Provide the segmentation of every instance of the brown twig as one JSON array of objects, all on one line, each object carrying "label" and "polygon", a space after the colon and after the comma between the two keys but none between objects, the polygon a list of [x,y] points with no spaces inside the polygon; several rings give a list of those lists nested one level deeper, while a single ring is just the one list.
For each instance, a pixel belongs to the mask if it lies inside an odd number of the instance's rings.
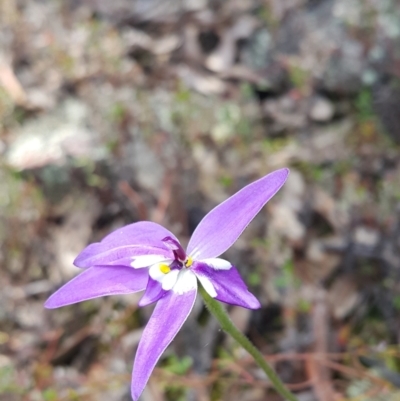
[{"label": "brown twig", "polygon": [[118,182],[118,187],[121,192],[125,195],[136,209],[138,213],[139,220],[147,220],[148,218],[148,213],[147,208],[140,195],[131,187],[127,181],[123,180]]},{"label": "brown twig", "polygon": [[157,206],[152,216],[152,221],[160,224],[163,222],[168,206],[170,202],[172,189],[172,175],[170,171],[167,171],[164,177],[162,186]]},{"label": "brown twig", "polygon": [[[322,289],[317,289],[316,294],[314,307],[312,312],[313,320],[314,350],[318,353],[326,353],[329,347],[328,343],[329,333],[329,313],[326,298],[326,292]],[[317,397],[320,401],[335,401],[339,396],[332,385],[331,376],[331,371],[317,359],[313,358],[308,358],[306,361],[306,369],[313,384],[314,390]]]}]

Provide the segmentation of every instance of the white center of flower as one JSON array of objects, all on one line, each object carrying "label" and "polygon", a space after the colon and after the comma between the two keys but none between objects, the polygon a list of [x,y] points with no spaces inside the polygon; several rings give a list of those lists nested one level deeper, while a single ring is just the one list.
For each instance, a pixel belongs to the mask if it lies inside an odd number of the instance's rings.
[{"label": "white center of flower", "polygon": [[196,289],[197,287],[197,282],[196,275],[189,269],[183,269],[179,271],[179,275],[177,280],[176,283],[172,289],[173,292],[178,294],[181,295],[185,293]]},{"label": "white center of flower", "polygon": [[158,281],[161,285],[164,290],[170,290],[175,285],[179,272],[178,268],[171,270],[170,265],[163,263],[156,263],[149,268],[149,274],[152,279]]}]

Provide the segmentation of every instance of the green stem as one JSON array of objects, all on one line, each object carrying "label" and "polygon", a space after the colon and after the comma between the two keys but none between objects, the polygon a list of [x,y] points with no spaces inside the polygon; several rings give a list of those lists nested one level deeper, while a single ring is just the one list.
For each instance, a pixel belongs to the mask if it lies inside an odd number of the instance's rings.
[{"label": "green stem", "polygon": [[271,366],[266,361],[262,354],[257,349],[248,339],[244,334],[239,331],[233,323],[222,305],[208,294],[200,284],[199,286],[199,290],[209,311],[213,314],[220,324],[223,330],[232,336],[254,359],[266,374],[278,393],[287,400],[292,401],[297,401],[296,397],[291,393],[277,375]]}]

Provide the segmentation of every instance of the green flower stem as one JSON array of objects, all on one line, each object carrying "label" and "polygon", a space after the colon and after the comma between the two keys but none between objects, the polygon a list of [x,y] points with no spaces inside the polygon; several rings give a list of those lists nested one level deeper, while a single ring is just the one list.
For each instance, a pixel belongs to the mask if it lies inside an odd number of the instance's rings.
[{"label": "green flower stem", "polygon": [[262,354],[257,349],[248,339],[245,335],[238,330],[229,317],[221,303],[212,298],[204,289],[200,284],[199,286],[199,290],[210,313],[213,314],[220,324],[223,330],[232,336],[254,359],[266,374],[278,393],[286,400],[291,401],[297,401],[297,398],[287,388],[277,375],[271,366],[266,361]]}]

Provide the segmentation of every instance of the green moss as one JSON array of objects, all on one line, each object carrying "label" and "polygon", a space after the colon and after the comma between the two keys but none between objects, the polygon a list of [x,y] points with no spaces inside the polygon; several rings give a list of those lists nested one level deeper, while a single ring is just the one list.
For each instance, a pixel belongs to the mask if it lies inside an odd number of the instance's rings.
[{"label": "green moss", "polygon": [[59,399],[59,397],[56,390],[52,389],[53,388],[49,388],[45,390],[44,390],[42,394],[44,401],[55,401]]},{"label": "green moss", "polygon": [[245,137],[250,137],[253,132],[253,125],[249,118],[242,118],[238,123],[237,127],[237,131],[240,136]]},{"label": "green moss", "polygon": [[19,385],[17,383],[17,373],[13,366],[7,366],[0,367],[0,395],[3,394],[7,395],[8,394],[16,394],[21,395],[24,393],[24,389]]},{"label": "green moss", "polygon": [[309,81],[310,77],[310,73],[302,68],[296,65],[289,65],[288,71],[290,80],[292,85],[296,88],[301,89],[303,89]]},{"label": "green moss", "polygon": [[127,109],[125,105],[123,103],[119,102],[115,102],[112,106],[109,112],[109,118],[110,118],[112,122],[119,124],[126,118],[127,113]]},{"label": "green moss", "polygon": [[250,100],[254,98],[254,92],[252,87],[249,83],[245,82],[240,84],[240,91],[241,95],[243,98],[244,99]]},{"label": "green moss", "polygon": [[252,272],[247,276],[247,280],[251,287],[252,286],[257,286],[261,284],[262,277],[261,276],[258,272]]},{"label": "green moss", "polygon": [[364,88],[358,95],[355,101],[355,106],[357,111],[358,119],[363,122],[368,121],[375,118],[375,114],[373,110],[373,101],[372,94],[370,89]]},{"label": "green moss", "polygon": [[283,149],[287,146],[288,146],[292,139],[288,138],[267,138],[263,140],[262,140],[261,144],[264,150],[268,152],[269,153],[274,153],[279,151]]},{"label": "green moss", "polygon": [[296,276],[294,270],[294,265],[292,260],[288,259],[283,265],[279,275],[274,278],[274,284],[277,288],[282,289],[295,288],[299,288],[301,284],[300,280]]},{"label": "green moss", "polygon": [[[187,356],[180,358],[174,355],[172,355],[163,361],[163,370],[175,374],[173,375],[183,376],[186,374],[192,365],[193,362],[191,358]],[[186,398],[186,387],[182,384],[179,383],[179,380],[169,380],[165,386],[165,392],[167,400],[176,401],[184,401]]]},{"label": "green moss", "polygon": [[296,306],[297,307],[297,311],[301,313],[309,313],[311,310],[312,306],[311,302],[308,301],[303,299],[299,299]]},{"label": "green moss", "polygon": [[358,345],[369,345],[374,346],[380,343],[389,341],[390,337],[389,329],[384,318],[376,306],[371,306],[367,312],[367,315],[360,321],[358,325],[354,327],[354,334],[352,337],[352,342]]},{"label": "green moss", "polygon": [[0,84],[0,129],[9,125],[13,125],[17,122],[15,121],[14,120],[14,107],[15,109],[14,103],[8,94],[2,87]]},{"label": "green moss", "polygon": [[220,184],[225,188],[229,188],[231,187],[233,183],[233,179],[232,176],[228,175],[221,175],[223,176],[219,177]]},{"label": "green moss", "polygon": [[263,5],[258,8],[256,13],[257,17],[263,21],[266,25],[272,28],[277,28],[279,27],[280,21],[276,18],[275,18],[274,14],[271,9],[271,5],[267,2],[266,1]]},{"label": "green moss", "polygon": [[[320,165],[301,161],[293,163],[293,167],[301,173],[307,181],[315,183],[315,182],[320,183],[325,182],[326,178],[326,172],[331,173],[332,168],[330,166],[326,169]],[[333,165],[333,169],[335,168]]]},{"label": "green moss", "polygon": [[398,310],[400,310],[400,295],[396,295],[393,299],[393,306]]},{"label": "green moss", "polygon": [[180,103],[186,103],[190,101],[191,99],[191,91],[181,83],[178,85],[178,89],[176,93],[175,94],[175,100]]},{"label": "green moss", "polygon": [[165,359],[163,365],[164,370],[168,371],[177,375],[185,375],[193,364],[193,361],[191,357],[187,356],[185,356],[181,358],[179,358],[175,355],[171,355],[171,356]]}]

